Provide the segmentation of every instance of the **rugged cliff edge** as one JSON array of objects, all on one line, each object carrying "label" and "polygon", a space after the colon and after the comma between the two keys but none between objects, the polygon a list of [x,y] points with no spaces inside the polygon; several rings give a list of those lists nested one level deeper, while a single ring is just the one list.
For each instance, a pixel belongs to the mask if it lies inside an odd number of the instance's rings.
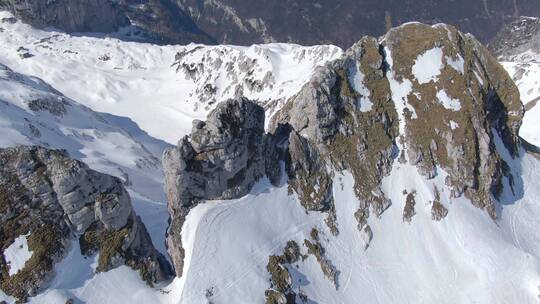
[{"label": "rugged cliff edge", "polygon": [[[0,150],[0,244],[2,251],[0,262],[0,284],[3,291],[20,299],[35,295],[46,287],[54,275],[54,265],[64,257],[70,248],[78,242],[83,256],[99,255],[95,272],[107,271],[124,264],[140,272],[141,277],[149,284],[159,282],[168,278],[171,273],[170,266],[166,260],[154,247],[144,225],[132,209],[130,197],[119,179],[89,169],[87,165],[71,159],[61,150],[50,150],[35,146],[21,146]],[[20,266],[9,260],[9,248],[21,241],[27,245],[28,258]]]},{"label": "rugged cliff edge", "polygon": [[[264,134],[264,116],[262,108],[245,99],[231,100],[221,104],[210,114],[207,123],[196,121],[191,135],[181,140],[177,147],[166,152],[163,161],[166,174],[166,188],[171,216],[168,239],[168,248],[178,276],[182,275],[184,254],[181,239],[182,224],[191,209],[206,200],[238,198],[248,193],[255,182],[266,174],[274,184],[278,184],[281,174],[287,174],[289,191],[307,211],[327,213],[325,223],[333,235],[340,233],[335,214],[336,203],[333,192],[333,182],[336,172],[349,171],[354,178],[354,191],[360,203],[355,213],[364,248],[368,247],[373,234],[367,220],[373,214],[379,218],[392,203],[381,187],[382,180],[395,170],[413,170],[427,180],[443,177],[445,189],[432,189],[435,198],[430,202],[432,218],[439,221],[452,211],[449,204],[454,198],[465,197],[475,206],[485,210],[491,218],[497,219],[499,207],[498,199],[503,190],[513,191],[514,177],[503,155],[517,156],[521,145],[518,133],[524,111],[517,88],[504,70],[482,45],[471,36],[461,33],[451,26],[411,23],[393,29],[380,39],[365,37],[348,50],[341,58],[317,69],[309,82],[271,118],[269,133]],[[338,287],[338,272],[324,255],[325,251],[318,232],[314,230],[310,239],[305,241],[309,254],[316,256],[323,272]],[[267,292],[267,303],[284,303],[290,296],[287,283],[279,289],[274,288]],[[400,189],[394,189],[407,196],[407,203],[403,213],[404,221],[414,223],[415,193]],[[268,265],[268,271],[283,272],[290,258],[276,256]],[[287,274],[272,273],[272,278],[286,278]],[[268,170],[279,167],[285,163],[285,172]]]}]

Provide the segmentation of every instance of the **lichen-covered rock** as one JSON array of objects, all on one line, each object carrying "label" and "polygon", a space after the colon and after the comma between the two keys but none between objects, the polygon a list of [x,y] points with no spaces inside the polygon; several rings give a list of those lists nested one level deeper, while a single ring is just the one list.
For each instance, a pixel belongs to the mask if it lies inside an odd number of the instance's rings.
[{"label": "lichen-covered rock", "polygon": [[274,255],[270,256],[266,268],[270,276],[270,288],[265,291],[266,303],[269,304],[276,304],[280,303],[287,304],[292,304],[296,303],[296,294],[293,290],[292,285],[293,283],[291,274],[288,267],[293,267],[292,263],[298,262],[301,256],[300,248],[295,241],[288,241],[283,251],[283,255]]},{"label": "lichen-covered rock", "polygon": [[[415,166],[419,173],[429,179],[444,171],[447,176],[446,182],[455,196],[466,195],[476,207],[485,209],[491,217],[496,218],[496,200],[502,189],[504,178],[512,179],[496,145],[498,137],[512,156],[516,155],[520,145],[518,132],[524,112],[517,88],[504,70],[482,45],[471,36],[462,34],[451,26],[441,25],[430,26],[418,23],[411,23],[393,29],[378,41],[373,38],[365,37],[346,51],[342,58],[317,69],[309,82],[273,116],[270,126],[289,124],[292,128],[289,139],[289,183],[306,209],[323,211],[323,203],[332,201],[331,184],[333,170],[349,170],[354,177],[356,193],[360,202],[356,217],[359,229],[368,243],[372,236],[367,220],[372,212],[379,216],[392,204],[380,187],[382,179],[390,173],[395,161]],[[403,217],[407,222],[414,214],[411,196]],[[436,208],[443,217],[443,208]]]},{"label": "lichen-covered rock", "polygon": [[168,251],[171,256],[178,276],[181,276],[184,256],[180,234],[183,223],[190,209],[205,199],[228,199],[241,197],[249,192],[256,181],[265,175],[266,162],[263,156],[264,140],[264,110],[259,106],[245,99],[233,99],[219,104],[209,115],[206,122],[194,121],[191,135],[183,138],[176,147],[165,151],[163,158],[165,174],[165,188],[168,198],[168,205],[171,218],[167,238]]},{"label": "lichen-covered rock", "polygon": [[117,178],[91,170],[85,164],[71,159],[62,151],[30,146],[22,146],[0,150],[0,244],[2,252],[13,243],[14,239],[22,235],[26,235],[31,256],[22,269],[13,275],[9,275],[9,267],[3,253],[0,260],[0,287],[6,293],[22,299],[34,295],[44,287],[53,276],[54,264],[63,258],[72,244],[74,235],[80,235],[81,252],[85,255],[99,253],[98,267],[96,271],[107,271],[120,265],[125,264],[139,271],[144,279],[150,284],[165,280],[170,274],[170,267],[165,259],[153,246],[150,238],[144,226],[133,210],[128,193]]},{"label": "lichen-covered rock", "polygon": [[358,211],[355,215],[359,222],[358,229],[366,234],[366,241],[371,238],[371,229],[367,227],[367,219],[371,210],[379,216],[390,204],[379,187],[383,177],[390,172],[395,152],[395,142],[398,132],[396,111],[391,101],[390,87],[385,75],[384,56],[376,39],[367,37],[355,44],[343,57],[320,68],[315,72],[310,82],[279,111],[272,119],[271,126],[289,123],[294,130],[289,139],[290,166],[288,166],[290,184],[307,210],[327,211],[333,209],[321,207],[333,205],[332,186],[332,171],[346,169],[351,171],[355,177],[355,190],[361,201]]},{"label": "lichen-covered rock", "polygon": [[[504,148],[511,155],[517,155],[520,145],[518,132],[524,112],[517,88],[504,70],[482,45],[471,36],[462,34],[451,26],[410,23],[394,29],[380,39],[365,37],[346,51],[341,58],[316,69],[310,81],[277,112],[272,116],[269,126],[270,134],[263,135],[263,123],[256,125],[245,123],[253,120],[255,113],[264,121],[262,110],[244,100],[232,100],[218,106],[205,123],[196,121],[191,137],[182,138],[177,148],[167,151],[164,156],[171,222],[168,239],[169,250],[180,276],[183,258],[180,234],[182,224],[190,209],[202,200],[239,197],[247,193],[254,181],[266,174],[276,184],[281,172],[273,170],[285,162],[289,190],[309,212],[328,212],[326,223],[334,236],[339,233],[335,212],[337,203],[334,199],[333,188],[334,172],[346,170],[354,177],[354,190],[358,200],[358,208],[354,214],[363,247],[367,249],[374,234],[368,222],[371,213],[379,218],[392,203],[382,188],[383,179],[395,169],[414,170],[428,180],[442,174],[453,197],[465,196],[476,206],[486,210],[491,217],[496,218],[497,197],[501,193],[505,178],[512,184],[509,168],[500,154]],[[320,263],[324,273],[336,283],[336,271],[324,257],[322,245],[314,240],[306,240],[304,244]],[[415,196],[411,192],[406,198],[403,220],[409,222],[415,214]],[[442,220],[449,211],[437,198],[432,206],[434,220]]]},{"label": "lichen-covered rock", "polygon": [[[517,88],[507,73],[481,44],[471,36],[462,34],[452,27],[443,25],[430,26],[417,23],[412,23],[391,30],[382,41],[389,65],[394,97],[399,90],[401,100],[394,100],[402,109],[399,114],[402,122],[403,152],[410,163],[416,166],[421,174],[429,178],[439,174],[438,170],[442,169],[448,174],[447,183],[453,190],[455,196],[465,195],[477,206],[486,210],[493,218],[497,217],[493,197],[497,198],[501,190],[503,178],[509,174],[496,146],[496,141],[499,137],[511,155],[516,155],[520,145],[518,133],[524,111]],[[423,71],[421,66],[426,61],[432,64],[431,70]]]}]

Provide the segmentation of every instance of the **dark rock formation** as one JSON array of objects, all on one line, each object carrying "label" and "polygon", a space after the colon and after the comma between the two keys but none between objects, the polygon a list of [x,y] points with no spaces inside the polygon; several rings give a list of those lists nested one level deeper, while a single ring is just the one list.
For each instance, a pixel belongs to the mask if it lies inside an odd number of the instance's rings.
[{"label": "dark rock formation", "polygon": [[32,255],[21,270],[10,276],[4,255],[0,256],[0,284],[3,291],[20,299],[34,295],[45,287],[53,275],[54,264],[63,258],[78,236],[83,255],[99,254],[97,271],[107,271],[123,264],[139,271],[143,279],[150,284],[162,281],[170,276],[171,272],[168,262],[153,246],[150,238],[143,224],[132,208],[130,199],[120,180],[111,176],[99,173],[88,168],[85,164],[71,159],[62,151],[45,149],[40,147],[22,146],[14,148],[0,149],[0,245],[3,252],[19,236],[26,235]]},{"label": "dark rock formation", "polygon": [[287,1],[282,0],[266,1],[214,0],[210,1],[178,0],[179,5],[191,16],[198,26],[221,43],[246,44],[274,41],[286,41],[307,45],[331,43],[347,48],[365,35],[380,36],[392,27],[411,21],[418,21],[430,24],[443,22],[459,26],[462,31],[471,32],[485,42],[489,41],[506,21],[522,14],[533,16],[540,16],[540,3],[535,0],[514,1],[510,0],[471,1],[463,0],[446,1],[434,0],[407,0],[403,1],[389,0],[374,1],[366,0],[318,1],[301,0]]},{"label": "dark rock formation", "polygon": [[165,188],[168,198],[168,205],[171,216],[171,222],[168,230],[167,241],[168,249],[173,261],[178,277],[182,272],[184,253],[182,246],[180,233],[184,222],[189,210],[205,199],[228,199],[240,197],[248,193],[255,182],[265,174],[266,163],[263,156],[264,140],[264,112],[263,108],[245,99],[227,100],[220,104],[210,113],[206,122],[194,121],[191,136],[187,136],[181,139],[177,147],[164,151],[163,162],[165,173]]}]

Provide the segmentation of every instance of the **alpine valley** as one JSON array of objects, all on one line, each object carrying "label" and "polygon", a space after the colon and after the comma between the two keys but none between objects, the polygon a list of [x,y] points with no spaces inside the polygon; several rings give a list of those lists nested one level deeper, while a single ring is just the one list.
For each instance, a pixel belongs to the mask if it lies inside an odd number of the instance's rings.
[{"label": "alpine valley", "polygon": [[[150,32],[166,27],[143,18],[145,9],[128,1],[102,1],[113,8],[129,8],[126,16],[95,3],[103,12],[101,26],[115,29],[113,34],[79,32],[81,24],[64,21],[62,31],[42,23],[62,21],[63,11],[42,11],[38,22],[18,6],[24,1],[0,1],[0,5],[17,6],[16,13],[0,10],[0,303],[175,303],[191,304],[266,303],[270,304],[383,303],[540,303],[540,19],[531,17],[498,18],[502,30],[481,38],[494,37],[487,46],[451,25],[410,22],[391,28],[379,37],[365,36],[346,49],[331,45],[302,46],[289,43],[256,44],[249,46],[209,45],[217,40],[187,21],[167,33],[174,45],[157,44]],[[199,10],[185,9],[211,27],[206,6],[232,13],[215,1],[200,1]],[[129,19],[150,31],[136,39],[125,39],[135,28],[123,27]]]}]

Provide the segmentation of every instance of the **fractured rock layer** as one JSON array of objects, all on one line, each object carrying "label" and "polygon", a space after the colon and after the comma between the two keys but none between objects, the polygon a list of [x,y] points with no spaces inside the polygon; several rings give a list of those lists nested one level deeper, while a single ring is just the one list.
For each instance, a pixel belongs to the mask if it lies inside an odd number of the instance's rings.
[{"label": "fractured rock layer", "polygon": [[0,255],[0,284],[3,291],[20,299],[34,295],[45,287],[53,276],[54,264],[63,258],[73,243],[74,236],[78,236],[82,254],[87,256],[99,253],[97,272],[106,271],[125,264],[139,271],[143,279],[150,284],[162,281],[168,278],[171,272],[170,266],[164,257],[154,248],[145,227],[132,208],[130,199],[120,180],[111,176],[99,173],[88,168],[85,164],[71,159],[62,151],[29,146],[0,149],[0,244],[3,253],[19,236],[26,236],[31,256],[20,271],[10,275],[5,255]]}]

